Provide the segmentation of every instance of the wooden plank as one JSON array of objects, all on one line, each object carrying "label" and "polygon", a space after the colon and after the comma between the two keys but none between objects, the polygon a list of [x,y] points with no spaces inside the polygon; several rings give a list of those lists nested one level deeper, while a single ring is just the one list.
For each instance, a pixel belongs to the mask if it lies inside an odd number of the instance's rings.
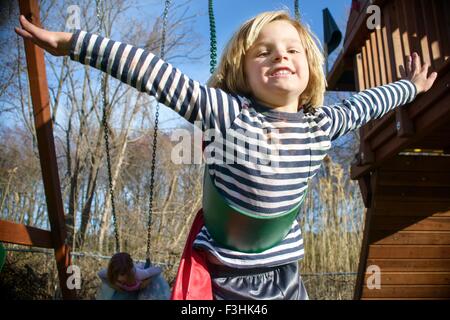
[{"label": "wooden plank", "polygon": [[[446,21],[445,22],[445,28],[444,28],[446,31],[448,41],[450,41],[450,20],[446,14],[446,13],[450,12],[450,2],[447,0],[442,0],[444,10],[442,11],[443,17],[442,15],[440,20]],[[448,51],[447,53],[449,53]]]},{"label": "wooden plank", "polygon": [[372,200],[372,191],[370,179],[370,175],[366,175],[357,180],[359,181],[358,182],[365,207],[370,208]]},{"label": "wooden plank", "polygon": [[400,298],[446,298],[450,297],[450,285],[382,285],[381,290],[370,290],[366,287],[363,288],[363,297],[366,298],[382,298],[380,297],[389,298],[393,297]]},{"label": "wooden plank", "polygon": [[[359,260],[358,266],[358,270],[356,279],[355,284],[353,298],[357,300],[362,298],[362,292],[364,284],[364,274],[366,270],[366,263],[369,256],[369,239],[370,223],[372,215],[373,209],[369,208],[366,213],[365,218],[364,228]],[[377,182],[376,172],[372,180],[375,186]]]},{"label": "wooden plank", "polygon": [[379,186],[399,186],[422,187],[450,187],[450,172],[429,172],[403,171],[399,172],[391,171],[380,171],[380,175]]},{"label": "wooden plank", "polygon": [[445,19],[443,13],[439,11],[441,8],[438,0],[433,0],[431,3],[431,9],[433,17],[432,21],[434,24],[435,34],[436,38],[434,42],[432,42],[432,52],[435,57],[437,51],[440,56],[435,58],[435,67],[438,69],[443,65],[446,59],[445,51],[445,44],[448,39],[445,39],[446,33],[443,25],[442,24],[443,20]]},{"label": "wooden plank", "polygon": [[[426,93],[418,96],[413,103],[414,105],[409,110],[409,114],[411,118],[420,118],[421,114],[429,112],[429,107],[434,105],[435,103],[444,101],[448,102],[449,93],[450,73],[450,59],[442,66],[438,72],[438,77],[430,90]],[[443,110],[447,111],[448,107]]]},{"label": "wooden plank", "polygon": [[431,61],[429,45],[429,41],[427,32],[426,25],[428,21],[423,19],[427,19],[423,8],[429,5],[429,0],[425,1],[426,0],[418,0],[416,8],[417,10],[417,20],[418,34],[420,41],[420,50],[419,54],[422,62],[425,62],[431,65]]},{"label": "wooden plank", "polygon": [[450,188],[446,187],[408,187],[385,186],[379,188],[376,192],[377,196],[377,200],[390,200],[419,202],[424,201],[434,202],[435,201],[450,201]]},{"label": "wooden plank", "polygon": [[422,7],[423,11],[424,23],[428,41],[430,57],[430,64],[431,68],[430,72],[438,69],[442,63],[441,58],[441,54],[439,45],[438,41],[437,30],[437,22],[435,21],[435,17],[433,11],[433,4],[434,0],[432,1],[421,2],[424,3]]},{"label": "wooden plank", "polygon": [[[446,285],[450,284],[450,272],[408,272],[404,271],[398,272],[388,272],[381,270],[380,279],[380,286],[389,285]],[[365,282],[367,283],[368,278],[373,275],[370,273],[366,273],[365,278]]]},{"label": "wooden plank", "polygon": [[373,259],[370,257],[367,262],[368,266],[372,265],[376,265],[380,268],[382,272],[435,272],[450,271],[450,259],[415,259],[385,258],[381,258]]},{"label": "wooden plank", "polygon": [[373,259],[442,259],[450,259],[450,246],[446,245],[398,245],[400,244],[392,245],[381,245],[371,244],[368,249],[368,258]]},{"label": "wooden plank", "polygon": [[[65,244],[66,238],[64,209],[62,201],[59,176],[54,142],[53,131],[48,88],[43,49],[33,44],[31,40],[23,39],[25,48],[30,92],[33,108],[34,123],[35,125],[39,155],[50,225],[51,227],[52,240],[57,267],[60,287],[62,295],[65,299],[73,299],[77,297],[75,291],[67,288],[67,281],[68,275],[66,271],[71,262],[71,258],[68,246]],[[35,25],[41,27],[39,11],[39,4],[37,0],[19,0],[20,13]]]},{"label": "wooden plank", "polygon": [[374,73],[375,75],[375,70],[373,61],[372,52],[370,41],[368,38],[365,42],[365,45],[367,57],[367,63],[369,75],[369,84],[370,84],[369,88],[375,87],[376,85],[375,78]]},{"label": "wooden plank", "polygon": [[405,65],[403,57],[403,50],[399,25],[399,22],[397,16],[399,10],[402,10],[398,6],[398,1],[393,3],[391,8],[392,14],[390,17],[391,34],[390,36],[392,39],[392,52],[394,57],[395,77],[395,81],[402,78],[400,71],[400,67],[403,67]]},{"label": "wooden plank", "polygon": [[378,50],[377,50],[380,69],[381,83],[381,85],[385,85],[388,84],[387,78],[387,74],[384,49],[385,50],[383,43],[383,39],[382,30],[383,29],[379,28],[375,30],[376,41]]},{"label": "wooden plank", "polygon": [[426,217],[428,218],[413,216],[393,216],[373,215],[371,222],[371,230],[385,230],[396,231],[400,230],[407,231],[450,231],[450,217]]},{"label": "wooden plank", "polygon": [[[435,19],[438,24],[439,36],[439,42],[442,54],[443,59],[444,61],[450,58],[450,26],[449,19],[445,16],[445,12],[449,12],[450,8],[450,5],[448,5],[448,0],[437,0],[433,2],[433,9],[436,16]],[[448,6],[447,11],[445,11],[446,7],[446,2]]]},{"label": "wooden plank", "polygon": [[[375,205],[374,216],[379,215],[385,216],[414,217],[423,217],[421,218],[430,217],[450,217],[450,211],[444,211],[448,208],[441,210],[437,208],[435,202],[431,207],[429,202],[420,203],[410,203],[411,206],[419,206],[419,208],[413,208],[409,210],[403,207],[408,205],[408,203],[402,202],[396,202],[396,206],[384,209],[378,209],[379,203],[374,201]],[[449,202],[439,204],[440,207],[448,207],[450,204]]]},{"label": "wooden plank", "polygon": [[369,72],[368,65],[367,55],[367,51],[365,46],[363,46],[362,49],[362,59],[363,65],[364,83],[364,87],[365,89],[370,88]]},{"label": "wooden plank", "polygon": [[[405,22],[406,28],[405,33],[408,38],[410,55],[413,51],[414,52],[420,53],[420,41],[418,37],[417,26],[417,16],[416,7],[415,3],[407,0],[401,0],[401,6],[403,15]],[[413,0],[416,1],[418,0]]]},{"label": "wooden plank", "polygon": [[381,76],[382,69],[381,71],[380,67],[379,56],[379,51],[378,44],[376,36],[376,31],[370,32],[370,36],[369,41],[372,55],[373,65],[375,80],[375,86],[379,86],[382,85]]},{"label": "wooden plank", "polygon": [[[406,57],[411,55],[409,35],[411,31],[407,29],[405,13],[405,6],[409,6],[411,7],[414,5],[410,2],[406,5],[404,0],[396,0],[396,12],[397,24],[400,36],[402,52],[402,56],[405,57],[403,64],[399,66],[404,76],[405,75]],[[402,106],[395,109],[396,119],[396,125],[397,135],[402,138],[411,137],[414,133],[414,128],[413,123],[407,112],[407,106]],[[410,20],[412,17],[409,17]]]},{"label": "wooden plank", "polygon": [[392,214],[400,216],[432,216],[437,217],[450,216],[450,201],[434,202],[431,206],[429,202],[402,202],[395,200],[383,200],[375,199],[373,205],[374,210],[373,213],[375,215],[388,215]]},{"label": "wooden plank", "polygon": [[397,132],[397,136],[401,138],[406,138],[411,137],[413,136],[415,132],[414,130],[414,126],[413,122],[409,116],[407,109],[409,105],[402,105],[404,106],[400,106],[395,109],[396,121],[395,125],[396,127]]},{"label": "wooden plank", "polygon": [[53,248],[53,245],[50,231],[45,230],[8,221],[0,220],[0,242],[10,243],[44,248]]},{"label": "wooden plank", "polygon": [[443,173],[450,173],[450,157],[444,156],[405,156],[399,155],[394,157],[384,164],[382,168],[380,168],[380,172],[390,172],[392,171],[396,172],[400,171],[411,172],[417,172],[419,175],[423,173],[426,174],[434,172]]},{"label": "wooden plank", "polygon": [[[379,119],[374,120],[370,121],[374,124],[364,137],[360,138],[366,141],[371,140],[377,137],[390,123],[393,119],[394,119],[395,115],[392,111],[390,111],[381,118]],[[371,142],[374,148],[375,147],[376,147],[373,142],[372,140]],[[395,134],[395,131],[393,131],[393,134]]]},{"label": "wooden plank", "polygon": [[392,234],[392,231],[376,230],[371,230],[369,236],[369,241],[371,244],[386,245],[450,245],[450,232],[440,231],[435,232],[429,231],[422,232],[420,231],[400,231]]},{"label": "wooden plank", "polygon": [[357,87],[357,91],[361,91],[366,89],[364,81],[363,61],[362,60],[362,53],[358,53],[357,55],[356,53],[354,60],[355,70],[355,78]]},{"label": "wooden plank", "polygon": [[[368,135],[372,134],[372,130],[380,130],[376,134],[372,135],[372,137],[369,142],[373,150],[377,151],[376,150],[380,148],[384,145],[386,141],[390,140],[396,136],[398,136],[396,127],[395,122],[396,118],[396,114],[395,110],[392,110],[382,118],[377,128],[374,127],[368,134]],[[401,138],[403,137],[398,137]]]},{"label": "wooden plank", "polygon": [[[404,57],[412,55],[411,54],[410,44],[408,34],[411,31],[407,29],[405,13],[405,5],[404,0],[396,0],[396,6],[397,10],[396,11],[397,25],[399,29],[400,37],[402,44],[402,53]],[[409,1],[409,5],[412,6],[411,1]]]},{"label": "wooden plank", "polygon": [[382,27],[381,29],[383,42],[383,48],[384,58],[386,65],[386,70],[387,82],[390,83],[394,81],[393,75],[395,74],[392,62],[392,52],[393,48],[391,39],[389,35],[391,34],[390,23],[390,11],[389,9],[391,5],[390,3],[386,4],[383,16],[384,17]]},{"label": "wooden plank", "polygon": [[353,28],[348,35],[345,42],[343,46],[343,52],[346,54],[350,54],[355,51],[355,46],[360,46],[363,42],[364,37],[367,30],[366,25],[367,7],[371,4],[371,0],[366,0],[361,6],[361,13],[358,17],[355,23]]}]

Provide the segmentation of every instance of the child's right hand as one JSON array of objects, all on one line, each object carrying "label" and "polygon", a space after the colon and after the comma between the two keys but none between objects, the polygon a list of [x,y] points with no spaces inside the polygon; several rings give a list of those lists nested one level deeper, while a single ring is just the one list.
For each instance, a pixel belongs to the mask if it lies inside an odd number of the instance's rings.
[{"label": "child's right hand", "polygon": [[22,15],[20,15],[19,20],[21,25],[23,29],[15,27],[15,32],[19,35],[26,39],[28,39],[51,54],[55,56],[60,56],[69,55],[71,36],[72,38],[72,33],[64,32],[54,32],[43,29],[38,27],[34,25],[30,22]]}]

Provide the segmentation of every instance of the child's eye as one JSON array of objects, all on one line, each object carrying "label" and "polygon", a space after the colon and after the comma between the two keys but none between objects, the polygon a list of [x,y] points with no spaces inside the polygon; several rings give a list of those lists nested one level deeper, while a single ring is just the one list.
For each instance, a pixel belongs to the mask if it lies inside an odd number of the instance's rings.
[{"label": "child's eye", "polygon": [[300,51],[296,49],[289,49],[288,52],[290,53],[297,54],[295,53],[300,53]]},{"label": "child's eye", "polygon": [[268,51],[260,51],[262,52],[258,52],[257,57],[264,57],[270,54],[269,53]]}]

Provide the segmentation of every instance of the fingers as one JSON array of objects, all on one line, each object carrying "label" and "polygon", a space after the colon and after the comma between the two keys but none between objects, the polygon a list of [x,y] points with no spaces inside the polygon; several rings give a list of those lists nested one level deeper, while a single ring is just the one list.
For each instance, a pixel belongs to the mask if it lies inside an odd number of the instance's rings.
[{"label": "fingers", "polygon": [[415,51],[412,55],[412,72],[415,73],[420,73],[421,71],[421,64],[420,57]]},{"label": "fingers", "polygon": [[34,25],[26,19],[24,15],[20,15],[19,20],[22,27],[22,28],[30,34],[34,36],[37,34],[35,33],[39,31],[39,28]]},{"label": "fingers", "polygon": [[409,76],[412,72],[412,57],[410,56],[407,57],[406,66],[406,76]]},{"label": "fingers", "polygon": [[436,79],[438,74],[436,73],[438,72],[433,72],[427,79],[425,87],[425,92],[429,90],[432,86],[434,83]]},{"label": "fingers", "polygon": [[33,38],[33,36],[27,31],[23,29],[21,29],[17,27],[15,27],[15,31],[16,33],[24,38],[32,40]]}]

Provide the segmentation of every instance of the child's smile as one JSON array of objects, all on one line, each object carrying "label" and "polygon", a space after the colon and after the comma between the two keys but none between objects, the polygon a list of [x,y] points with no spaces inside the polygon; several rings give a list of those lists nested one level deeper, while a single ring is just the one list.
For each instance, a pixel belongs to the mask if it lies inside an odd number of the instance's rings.
[{"label": "child's smile", "polygon": [[292,112],[297,112],[299,98],[301,94],[305,89],[308,83],[309,75],[309,69],[305,51],[297,29],[287,21],[282,20],[272,22],[263,27],[257,39],[246,56],[245,61],[245,73],[254,97],[260,102],[279,111]]}]

